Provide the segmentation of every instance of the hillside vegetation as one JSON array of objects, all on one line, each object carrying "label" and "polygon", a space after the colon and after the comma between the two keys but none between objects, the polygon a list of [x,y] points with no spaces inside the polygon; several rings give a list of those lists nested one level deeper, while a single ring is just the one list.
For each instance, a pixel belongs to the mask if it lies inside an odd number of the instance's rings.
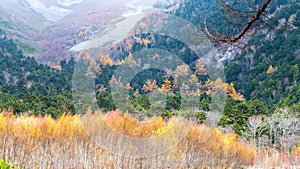
[{"label": "hillside vegetation", "polygon": [[[105,55],[97,49],[83,50],[76,54],[75,59],[63,60],[57,65],[51,66],[40,64],[33,58],[25,56],[19,46],[30,50],[34,49],[13,38],[0,29],[0,165],[10,168],[15,165],[27,168],[195,168],[278,168],[300,166],[300,72],[300,5],[298,1],[274,0],[268,9],[270,15],[261,18],[265,23],[256,23],[243,40],[242,48],[230,53],[230,57],[224,59],[218,43],[212,43],[219,52],[208,58],[199,58],[194,50],[199,46],[191,47],[177,39],[163,34],[147,33],[147,28],[161,20],[147,22],[147,18],[139,22],[129,33],[128,37],[107,48]],[[206,26],[215,34],[220,33],[234,37],[241,29],[226,21],[226,13],[219,3],[211,0],[184,0],[176,11],[170,12],[177,16],[183,18],[197,26]],[[248,9],[251,4],[234,1],[224,1],[239,9]],[[163,69],[149,67],[158,61]],[[141,70],[130,81],[126,81],[137,70]],[[9,27],[18,27],[6,21],[2,23]],[[185,130],[189,131],[180,138],[176,137]],[[138,51],[143,51],[143,57],[137,58]],[[247,18],[241,19],[233,18],[241,22],[248,22]],[[172,60],[172,55],[178,56],[179,62]],[[129,145],[128,138],[137,141]],[[213,66],[205,64],[210,58]],[[138,142],[149,139],[146,145]],[[144,152],[149,152],[144,156],[137,156]],[[221,72],[224,65],[225,75]],[[213,67],[214,75],[209,72]],[[115,137],[117,133],[123,137]],[[205,19],[209,24],[205,25]]]},{"label": "hillside vegetation", "polygon": [[227,80],[234,83],[240,92],[248,99],[258,99],[262,100],[270,107],[274,105],[283,106],[290,106],[293,104],[298,104],[300,91],[299,82],[299,71],[300,59],[299,55],[300,37],[300,12],[298,3],[292,3],[279,10],[269,23],[271,27],[263,26],[256,30],[253,36],[250,40],[248,44],[249,47],[241,54],[235,57],[234,60],[228,62],[226,68]]},{"label": "hillside vegetation", "polygon": [[[266,167],[277,167],[289,165],[299,165],[300,147],[294,148],[289,155],[277,150],[271,150],[263,148],[259,149],[254,149],[253,144],[243,141],[235,134],[231,133],[223,134],[216,128],[211,128],[202,124],[194,125],[186,137],[173,147],[167,152],[160,152],[158,149],[151,157],[143,158],[126,158],[109,152],[102,148],[86,135],[81,126],[79,120],[84,123],[86,119],[94,119],[94,125],[101,124],[95,120],[103,119],[109,124],[114,124],[113,128],[117,131],[126,135],[135,137],[140,133],[135,132],[133,123],[125,120],[123,116],[117,116],[113,119],[105,117],[99,112],[93,115],[90,112],[81,118],[78,116],[64,115],[56,120],[49,116],[35,117],[24,116],[16,117],[10,112],[3,112],[0,115],[0,135],[4,138],[0,140],[0,155],[6,160],[13,164],[17,163],[26,168],[46,168],[50,167],[59,168],[120,168],[118,167],[149,168],[155,166],[158,168],[163,168],[167,166],[172,166],[172,168],[194,168],[198,167],[227,168],[239,168],[252,166],[254,164],[261,164]],[[166,125],[163,121],[158,119],[156,124],[145,126],[143,132],[150,131],[156,131],[146,137],[162,134],[169,131],[164,129]],[[99,126],[94,129],[103,131],[100,133],[108,133],[110,126]],[[110,135],[100,136],[108,139]],[[184,121],[180,125],[186,125]],[[135,149],[133,144],[132,151]],[[119,112],[110,112],[116,114]]]}]

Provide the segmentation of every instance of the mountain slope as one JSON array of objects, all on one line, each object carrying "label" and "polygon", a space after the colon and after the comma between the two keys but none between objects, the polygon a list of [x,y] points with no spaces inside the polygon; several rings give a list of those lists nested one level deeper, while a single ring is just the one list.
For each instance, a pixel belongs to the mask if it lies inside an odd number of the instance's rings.
[{"label": "mountain slope", "polygon": [[298,103],[300,96],[299,76],[300,56],[300,3],[292,3],[281,9],[273,18],[270,24],[273,28],[271,29],[265,26],[259,28],[249,42],[250,48],[247,48],[242,54],[237,56],[234,60],[227,63],[226,70],[227,80],[235,83],[240,92],[248,99],[260,99],[265,101],[270,106],[277,103],[281,106],[288,106],[294,103]]},{"label": "mountain slope", "polygon": [[[226,80],[235,84],[239,92],[243,94],[247,100],[252,99],[259,99],[264,101],[271,107],[275,104],[282,106],[289,106],[294,103],[298,103],[300,98],[299,81],[299,60],[300,50],[299,13],[299,2],[295,2],[288,0],[277,0],[272,2],[268,11],[277,13],[268,20],[268,25],[273,26],[271,28],[262,23],[258,23],[255,27],[255,32],[249,36],[249,41],[242,53],[234,56],[234,60],[229,61],[224,58],[226,67]],[[199,1],[193,0],[185,0],[181,7],[175,11],[175,14],[190,21],[196,25],[203,26],[206,18],[208,29],[213,33],[217,32],[229,35],[235,35],[239,29],[236,25],[228,24],[228,18],[224,15],[224,11],[216,1],[212,0]],[[229,1],[232,5],[239,9],[245,9],[242,4],[238,4],[233,1]],[[275,71],[267,74],[267,70],[272,65]]]},{"label": "mountain slope", "polygon": [[13,108],[15,113],[25,113],[23,112],[33,111],[37,114],[41,114],[48,113],[55,117],[65,111],[71,111],[73,106],[71,99],[70,89],[73,66],[74,62],[70,61],[69,63],[63,62],[61,64],[62,69],[61,71],[53,69],[47,66],[39,64],[31,57],[25,57],[22,53],[16,46],[12,40],[7,39],[5,35],[2,34],[0,40],[0,110]]},{"label": "mountain slope", "polygon": [[0,2],[0,28],[7,32],[12,39],[23,49],[25,53],[31,54],[35,53],[38,48],[37,44],[35,42],[41,34],[41,29],[45,26],[47,22],[42,15],[34,11],[26,1],[22,0],[13,0],[9,1],[5,0]]},{"label": "mountain slope", "polygon": [[99,1],[97,0],[87,0],[83,1],[73,0],[2,0],[0,3],[0,28],[4,30],[8,35],[18,46],[26,54],[34,57],[41,63],[45,63],[51,65],[59,64],[60,60],[69,59],[74,53],[70,52],[69,49],[82,41],[86,40],[96,33],[102,30],[103,26],[112,20],[121,17],[122,13],[130,7],[126,7],[126,0],[118,0],[119,3],[115,3],[108,0]]}]

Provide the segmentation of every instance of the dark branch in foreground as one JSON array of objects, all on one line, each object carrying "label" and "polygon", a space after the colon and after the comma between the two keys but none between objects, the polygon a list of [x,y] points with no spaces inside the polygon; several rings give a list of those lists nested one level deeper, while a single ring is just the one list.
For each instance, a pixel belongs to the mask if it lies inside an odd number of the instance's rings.
[{"label": "dark branch in foreground", "polygon": [[[252,19],[245,24],[242,24],[243,26],[242,30],[236,36],[232,37],[227,36],[223,35],[222,36],[216,35],[218,36],[213,35],[208,29],[206,25],[206,19],[204,22],[204,26],[203,28],[199,28],[214,42],[221,43],[236,43],[245,36],[245,35],[252,27],[256,21],[261,21],[261,18],[260,18],[266,11],[268,7],[272,0],[265,0],[265,1],[261,7],[254,11],[244,11],[234,8],[229,5],[228,5],[222,0],[220,0],[221,6],[226,10],[232,14],[234,16],[242,18],[248,17],[246,18],[250,18]],[[253,15],[250,14],[254,13],[253,14]]]}]

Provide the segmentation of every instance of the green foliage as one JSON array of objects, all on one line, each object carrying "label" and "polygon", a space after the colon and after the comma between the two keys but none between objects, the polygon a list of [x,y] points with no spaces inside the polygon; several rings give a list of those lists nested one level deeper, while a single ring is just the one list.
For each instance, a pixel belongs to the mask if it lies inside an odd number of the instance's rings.
[{"label": "green foliage", "polygon": [[[237,88],[249,101],[238,101],[228,98],[226,102],[224,111],[219,122],[220,126],[232,126],[235,132],[240,134],[246,130],[246,121],[251,116],[261,114],[269,115],[271,108],[284,106],[285,107],[292,106],[291,111],[300,112],[299,102],[300,98],[300,71],[299,67],[300,61],[300,4],[294,3],[280,10],[271,21],[270,25],[277,27],[280,19],[284,18],[287,20],[295,13],[295,19],[293,23],[297,28],[291,29],[286,23],[274,33],[273,37],[267,35],[271,30],[263,25],[249,41],[249,45],[254,47],[250,49],[246,49],[232,61],[227,63],[225,68],[227,81],[234,83]],[[63,60],[60,64],[62,70],[56,70],[44,65],[38,64],[33,58],[25,57],[15,44],[24,45],[5,38],[0,38],[0,109],[6,109],[13,108],[14,112],[18,114],[26,112],[32,112],[37,115],[50,114],[56,118],[68,111],[75,113],[75,108],[72,97],[81,102],[76,104],[79,108],[78,113],[83,112],[91,105],[92,96],[88,94],[79,96],[71,95],[71,81],[75,63],[73,59],[68,62]],[[154,114],[161,115],[165,120],[178,115],[176,111],[180,110],[182,97],[178,92],[173,95],[166,95],[166,101],[153,106],[149,98],[148,93],[141,90],[147,79],[156,79],[159,86],[163,85],[165,72],[157,69],[151,69],[140,73],[130,82],[129,99],[130,103],[122,105],[132,113],[140,117],[149,116]],[[180,8],[175,11],[175,15],[184,18],[198,26],[203,26],[204,19],[211,21],[208,27],[213,32],[219,32],[234,36],[239,30],[236,26],[227,24],[223,10],[216,1],[208,0],[201,1],[197,0],[186,0]],[[132,45],[132,49],[128,49],[123,45],[118,46],[118,50],[113,53],[119,53],[118,60],[125,59],[131,53],[147,48],[157,48],[168,51],[179,57],[194,70],[198,56],[182,42],[164,35],[141,34],[135,39],[142,38],[152,40],[154,35],[155,42],[147,45],[135,41]],[[109,81],[114,74],[117,66],[100,66],[102,73],[97,74],[95,80],[97,91],[96,95],[98,107],[105,112],[114,110],[118,107],[114,102],[113,97],[118,97],[116,92],[111,92]],[[207,118],[205,111],[216,110],[222,112],[221,99],[212,103],[214,96],[205,93],[199,96],[197,104],[200,112],[190,114],[188,118],[193,118],[202,124]],[[237,1],[228,1],[228,3],[238,9],[246,9],[248,4]],[[287,0],[275,0],[271,10],[290,1]],[[202,84],[207,80],[208,76],[198,76]],[[275,68],[271,73],[265,74],[271,64]],[[23,46],[30,51],[35,50],[30,46]],[[194,107],[194,100],[189,100],[189,104]],[[99,91],[100,86],[107,90]],[[268,33],[263,33],[264,28]],[[170,80],[173,86],[172,76]],[[248,20],[238,20],[242,22]],[[0,34],[4,34],[0,29]]]},{"label": "green foliage", "polygon": [[64,112],[74,112],[74,105],[73,105],[70,91],[71,87],[71,81],[74,64],[74,60],[72,58],[69,62],[63,61],[61,63],[62,70],[61,71],[50,68],[49,66],[38,64],[34,58],[25,57],[12,40],[8,40],[4,35],[4,38],[0,38],[0,106],[0,110],[12,108],[16,114],[32,112],[38,115],[48,113],[54,117],[58,117]]},{"label": "green foliage", "polygon": [[[215,34],[223,34],[233,36],[239,33],[242,29],[237,24],[233,24],[233,22],[238,23],[247,23],[251,18],[247,18],[239,17],[234,15],[230,15],[228,11],[221,7],[220,1],[210,0],[201,0],[203,1],[195,0],[184,0],[182,5],[174,13],[176,16],[181,17],[189,21],[198,26],[204,27],[205,21],[206,19],[206,26],[210,32],[210,33]],[[246,1],[228,0],[223,1],[232,7],[237,10],[244,11],[251,11],[254,6],[261,6],[264,1]],[[272,0],[268,11],[273,12],[280,6],[287,4],[292,0]]]},{"label": "green foliage", "polygon": [[[290,28],[287,21],[294,14],[299,14],[300,5],[296,3],[291,3],[276,13],[270,24],[277,27],[279,23],[279,19],[285,18],[286,21],[281,28],[275,31],[274,35],[271,35],[269,27],[263,26],[256,30],[256,34],[251,39],[248,46],[252,46],[252,49],[247,49],[240,55],[236,56],[234,60],[227,63],[226,66],[225,71],[228,81],[233,82],[238,90],[240,92],[244,95],[246,99],[258,99],[263,100],[270,107],[275,105],[282,106],[289,106],[300,101],[298,95],[299,97],[300,86],[298,85],[299,81],[300,47],[300,28]],[[270,74],[265,74],[271,64],[275,68],[274,72]],[[297,23],[300,18],[296,17],[293,24]],[[268,30],[265,32],[261,30]]]},{"label": "green foliage", "polygon": [[28,54],[32,54],[36,52],[38,50],[36,48],[29,44],[24,43],[18,40],[15,40],[14,42],[18,47],[22,49],[22,51],[23,51]]},{"label": "green foliage", "polygon": [[165,110],[160,114],[159,115],[161,116],[165,119],[171,119],[169,118],[174,117],[178,116],[178,113],[174,111],[166,110]]},{"label": "green foliage", "polygon": [[204,94],[200,95],[199,109],[205,111],[209,111],[210,109],[210,105],[212,97],[211,96],[206,94],[205,92]]},{"label": "green foliage", "polygon": [[207,118],[207,114],[204,112],[197,112],[196,114],[195,112],[195,117],[197,121],[197,122],[202,123],[204,123],[205,122]]},{"label": "green foliage", "polygon": [[[4,161],[2,160],[4,159],[0,158],[0,169],[15,169],[16,167],[12,167],[14,166],[8,164]],[[19,167],[16,168],[18,169],[22,169]]]},{"label": "green foliage", "polygon": [[247,125],[246,124],[246,120],[247,122],[248,118],[254,115],[262,115],[260,114],[268,115],[269,112],[268,109],[263,102],[259,100],[245,101],[236,101],[230,98],[228,99],[227,99],[225,104],[224,113],[221,117],[220,122],[219,120],[219,125],[224,127],[227,126],[232,126],[234,131],[239,134],[246,130]]}]

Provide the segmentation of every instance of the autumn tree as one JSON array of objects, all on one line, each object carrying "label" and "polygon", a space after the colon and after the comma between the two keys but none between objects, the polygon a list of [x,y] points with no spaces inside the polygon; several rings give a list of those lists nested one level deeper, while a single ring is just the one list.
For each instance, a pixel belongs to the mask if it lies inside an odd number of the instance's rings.
[{"label": "autumn tree", "polygon": [[170,91],[172,91],[172,85],[170,80],[168,79],[166,79],[162,85],[160,89],[164,92],[166,93]]},{"label": "autumn tree", "polygon": [[201,62],[203,61],[199,59],[198,61],[197,59],[196,66],[196,71],[195,69],[196,74],[201,75],[207,75],[207,71],[205,66],[203,62]]},{"label": "autumn tree", "polygon": [[269,75],[275,72],[275,70],[271,64],[266,72],[267,75]]},{"label": "autumn tree", "polygon": [[109,81],[109,83],[110,85],[115,87],[122,88],[123,86],[122,81],[121,83],[121,78],[118,78],[118,79],[113,75]]},{"label": "autumn tree", "polygon": [[193,74],[192,76],[191,74],[191,77],[189,81],[190,83],[195,84],[199,82],[199,80],[197,76],[198,75]]},{"label": "autumn tree", "polygon": [[209,79],[207,79],[207,80],[204,85],[205,85],[206,89],[207,89],[207,93],[210,94],[212,93],[212,81]]},{"label": "autumn tree", "polygon": [[118,65],[122,65],[125,64],[125,60],[122,59],[122,60],[118,62]]},{"label": "autumn tree", "polygon": [[145,92],[151,92],[156,89],[158,88],[156,80],[153,80],[152,82],[149,80],[148,79],[145,85],[144,83],[142,90]]},{"label": "autumn tree", "polygon": [[137,64],[137,63],[133,57],[132,53],[130,52],[127,58],[126,59],[127,64],[129,64],[132,68],[132,66],[136,66]]},{"label": "autumn tree", "polygon": [[132,90],[133,89],[130,84],[131,83],[127,83],[125,87],[127,90]]},{"label": "autumn tree", "polygon": [[176,79],[180,77],[181,76],[188,76],[189,74],[189,66],[187,64],[183,64],[179,66],[178,66],[174,72],[173,71],[174,75],[174,76]]},{"label": "autumn tree", "polygon": [[236,90],[233,83],[231,83],[228,85],[229,84],[225,85],[229,88],[227,88],[229,96],[231,96],[233,99],[238,100],[245,100],[243,96],[244,95],[242,95],[236,91]]},{"label": "autumn tree", "polygon": [[113,64],[113,62],[110,57],[109,54],[104,55],[100,56],[100,61],[102,65],[107,65],[112,66]]},{"label": "autumn tree", "polygon": [[222,92],[224,92],[224,84],[221,78],[217,78],[215,82],[213,84],[213,91]]}]

